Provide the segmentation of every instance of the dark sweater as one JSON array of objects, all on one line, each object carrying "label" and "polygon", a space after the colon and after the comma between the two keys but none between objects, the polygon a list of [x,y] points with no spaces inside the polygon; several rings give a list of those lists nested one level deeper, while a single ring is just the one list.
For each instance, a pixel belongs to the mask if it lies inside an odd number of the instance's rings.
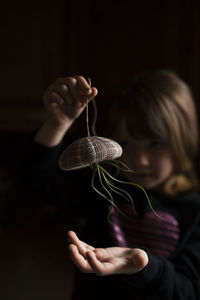
[{"label": "dark sweater", "polygon": [[110,215],[110,223],[108,219],[109,203],[92,190],[90,183],[92,174],[90,168],[66,172],[58,169],[58,159],[61,150],[60,146],[49,148],[31,142],[23,157],[20,167],[19,182],[23,182],[23,192],[25,185],[32,196],[54,204],[59,208],[67,212],[86,217],[87,221],[81,239],[95,247],[123,246],[134,247],[145,249],[149,257],[149,263],[142,271],[132,275],[116,275],[100,277],[94,274],[85,274],[77,271],[77,277],[73,299],[109,299],[172,300],[200,300],[200,294],[199,290],[200,284],[200,195],[196,193],[188,193],[172,199],[162,197],[153,191],[147,191],[156,214],[152,211],[142,191],[127,185],[125,187],[133,197],[137,212],[136,216],[132,213],[131,206],[122,199],[116,198],[116,204],[128,217],[124,217],[113,208]]}]

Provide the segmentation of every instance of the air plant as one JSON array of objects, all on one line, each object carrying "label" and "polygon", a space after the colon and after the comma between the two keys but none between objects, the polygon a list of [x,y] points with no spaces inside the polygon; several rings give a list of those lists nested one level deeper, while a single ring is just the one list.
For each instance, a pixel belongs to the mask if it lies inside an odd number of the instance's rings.
[{"label": "air plant", "polygon": [[[86,106],[86,116],[87,136],[79,139],[74,142],[65,149],[61,155],[59,159],[59,168],[65,171],[74,170],[84,168],[90,166],[92,170],[92,174],[91,185],[94,190],[101,196],[108,201],[113,206],[123,215],[125,215],[117,206],[114,200],[114,194],[116,194],[122,198],[129,203],[130,203],[134,213],[136,212],[133,200],[131,195],[125,190],[120,187],[122,184],[127,185],[131,185],[142,190],[149,204],[150,208],[154,211],[151,204],[150,200],[146,192],[143,187],[138,184],[132,182],[128,182],[120,180],[111,175],[103,166],[105,164],[109,165],[113,167],[118,171],[134,172],[123,163],[117,159],[122,155],[122,147],[115,141],[108,138],[97,136],[95,130],[94,125],[94,121],[97,118],[94,118],[92,127],[93,131],[92,137],[90,134],[88,116],[88,100]],[[96,177],[101,187],[101,190],[95,186],[95,181]],[[96,108],[95,99],[93,99],[94,111],[96,114]],[[91,87],[91,82],[89,78],[89,83]]]}]

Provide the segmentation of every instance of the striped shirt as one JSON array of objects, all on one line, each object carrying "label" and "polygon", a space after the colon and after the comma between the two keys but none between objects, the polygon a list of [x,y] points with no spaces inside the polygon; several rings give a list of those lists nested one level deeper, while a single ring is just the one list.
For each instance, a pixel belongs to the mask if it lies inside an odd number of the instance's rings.
[{"label": "striped shirt", "polygon": [[134,214],[129,204],[120,204],[119,209],[127,216],[124,216],[113,207],[110,208],[110,222],[109,224],[111,237],[113,241],[116,246],[124,247],[137,248],[144,247],[149,249],[152,254],[159,255],[167,258],[173,253],[176,248],[179,241],[180,232],[179,228],[179,224],[175,217],[168,213],[161,211],[156,211],[156,215],[154,211],[149,211],[144,214]]}]

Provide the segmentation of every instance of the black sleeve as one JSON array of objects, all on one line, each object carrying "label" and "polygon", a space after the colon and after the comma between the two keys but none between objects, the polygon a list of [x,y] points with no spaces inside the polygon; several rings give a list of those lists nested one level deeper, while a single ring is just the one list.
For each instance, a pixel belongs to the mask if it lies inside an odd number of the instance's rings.
[{"label": "black sleeve", "polygon": [[42,202],[52,204],[56,206],[60,209],[72,212],[78,215],[84,215],[84,211],[87,211],[87,203],[83,201],[85,192],[86,193],[90,183],[89,174],[89,170],[63,171],[58,168],[58,161],[59,157],[63,150],[63,144],[53,147],[47,147],[39,144],[30,139],[30,140],[23,152],[18,167],[18,176],[17,180],[18,184],[18,194],[20,196],[36,202]]},{"label": "black sleeve", "polygon": [[197,222],[198,224],[185,245],[183,247],[179,254],[171,261],[159,256],[155,256],[148,252],[149,262],[147,266],[139,273],[131,275],[120,275],[122,281],[125,283],[130,295],[139,299],[158,300],[156,299],[169,300],[200,300],[200,224],[200,216],[197,216]]}]

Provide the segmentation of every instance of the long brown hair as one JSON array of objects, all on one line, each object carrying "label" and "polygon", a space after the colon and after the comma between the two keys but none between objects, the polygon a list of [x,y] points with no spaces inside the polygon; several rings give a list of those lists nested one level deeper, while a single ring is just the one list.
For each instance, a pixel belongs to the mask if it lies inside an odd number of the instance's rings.
[{"label": "long brown hair", "polygon": [[[198,151],[198,124],[195,104],[191,90],[187,84],[174,72],[169,70],[154,70],[152,71],[146,71],[130,79],[123,89],[118,101],[114,102],[114,106],[112,106],[111,125],[112,130],[116,123],[120,124],[120,119],[126,118],[127,131],[128,129],[134,138],[147,137],[161,138],[167,140],[170,144],[176,160],[176,171],[173,176],[165,185],[165,190],[166,194],[173,196],[191,189],[197,188],[198,184],[194,169],[193,163]],[[114,116],[113,121],[112,123],[112,116]]]}]

